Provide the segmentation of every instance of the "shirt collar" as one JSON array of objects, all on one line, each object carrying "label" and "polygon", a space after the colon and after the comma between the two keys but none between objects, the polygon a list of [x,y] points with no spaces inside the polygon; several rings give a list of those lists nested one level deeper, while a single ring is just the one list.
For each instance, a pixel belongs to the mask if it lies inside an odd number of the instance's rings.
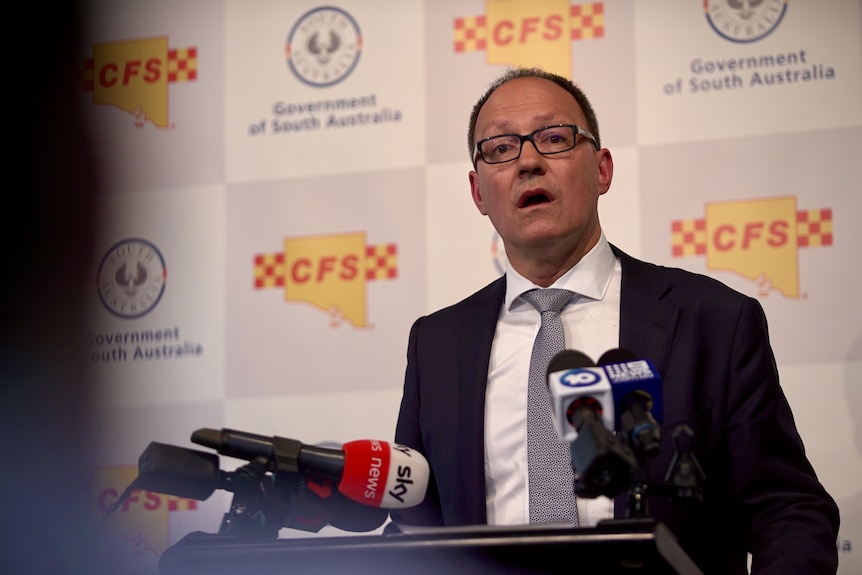
[{"label": "shirt collar", "polygon": [[[603,300],[612,278],[616,259],[603,231],[596,245],[575,265],[549,287],[567,289],[592,300]],[[506,294],[504,302],[504,310],[510,310],[521,305],[530,305],[519,299],[519,295],[530,289],[534,289],[539,287],[518,273],[509,263],[506,258]]]}]

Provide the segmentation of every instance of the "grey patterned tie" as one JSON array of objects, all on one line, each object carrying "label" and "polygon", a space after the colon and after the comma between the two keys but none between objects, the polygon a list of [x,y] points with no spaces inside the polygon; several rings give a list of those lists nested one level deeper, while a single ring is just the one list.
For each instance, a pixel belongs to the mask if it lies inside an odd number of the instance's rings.
[{"label": "grey patterned tie", "polygon": [[553,356],[565,349],[565,340],[560,311],[575,293],[568,290],[558,289],[533,289],[519,296],[539,311],[541,315],[541,324],[534,343],[530,365],[528,395],[528,470],[530,523],[568,522],[577,525],[578,519],[573,483],[573,476],[569,443],[560,439],[552,420],[551,406],[547,383],[547,367]]}]

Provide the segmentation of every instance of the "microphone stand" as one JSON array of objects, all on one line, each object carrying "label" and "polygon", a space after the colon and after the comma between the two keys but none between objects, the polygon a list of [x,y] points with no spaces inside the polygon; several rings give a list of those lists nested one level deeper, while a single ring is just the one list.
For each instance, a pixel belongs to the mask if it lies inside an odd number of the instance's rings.
[{"label": "microphone stand", "polygon": [[637,478],[629,488],[628,495],[627,517],[640,519],[649,517],[648,495],[659,495],[671,498],[674,503],[686,505],[701,502],[703,495],[702,484],[706,476],[691,449],[693,432],[689,426],[683,424],[676,427],[673,433],[675,453],[662,483],[647,482],[646,459],[644,452],[637,451],[638,461]]},{"label": "microphone stand", "polygon": [[234,493],[229,511],[224,514],[218,533],[224,535],[233,535],[246,538],[263,539],[276,539],[280,528],[279,524],[274,523],[270,509],[273,497],[278,493],[271,493],[272,481],[266,475],[267,459],[259,457],[228,475],[229,490]]},{"label": "microphone stand", "polygon": [[311,478],[307,474],[285,470],[277,471],[268,476],[269,459],[260,456],[237,470],[231,477],[230,489],[234,494],[230,509],[224,516],[218,534],[238,535],[243,537],[277,539],[280,528],[288,528],[317,533],[339,516],[336,502],[328,502],[330,497],[337,498],[330,478]]},{"label": "microphone stand", "polygon": [[691,439],[693,435],[691,428],[683,424],[675,428],[673,435],[675,453],[662,483],[648,481],[647,462],[658,451],[646,451],[619,441],[614,435],[582,434],[571,445],[572,458],[575,471],[575,491],[578,496],[590,498],[602,495],[612,498],[623,492],[627,493],[626,519],[649,519],[649,497],[656,495],[670,497],[675,503],[684,504],[698,503],[702,501],[705,475],[691,448]]}]

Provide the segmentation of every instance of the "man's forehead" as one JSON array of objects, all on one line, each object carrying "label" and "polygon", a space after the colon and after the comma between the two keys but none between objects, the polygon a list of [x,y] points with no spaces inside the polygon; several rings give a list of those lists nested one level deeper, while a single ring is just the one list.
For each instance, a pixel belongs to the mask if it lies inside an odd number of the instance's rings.
[{"label": "man's forehead", "polygon": [[497,88],[488,98],[479,113],[477,120],[477,128],[481,127],[483,131],[512,131],[521,127],[525,122],[536,128],[554,124],[573,122],[578,123],[583,116],[580,107],[572,94],[552,81],[541,78],[528,77],[511,80]]},{"label": "man's forehead", "polygon": [[[518,131],[521,127],[522,119],[515,120],[502,113],[499,116],[493,117],[482,124],[485,129],[502,132]],[[564,115],[557,112],[536,114],[529,118],[528,124],[537,128],[562,123],[568,123],[569,119]]]}]

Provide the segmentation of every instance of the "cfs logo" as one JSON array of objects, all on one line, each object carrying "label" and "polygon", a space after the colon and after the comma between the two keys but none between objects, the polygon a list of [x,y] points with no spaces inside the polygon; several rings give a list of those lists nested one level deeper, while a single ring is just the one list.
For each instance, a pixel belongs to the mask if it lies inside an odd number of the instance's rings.
[{"label": "cfs logo", "polygon": [[168,36],[157,37],[93,45],[93,57],[84,61],[83,78],[83,90],[93,94],[92,103],[114,105],[131,114],[137,127],[142,127],[148,120],[158,127],[167,128],[171,126],[168,115],[168,84],[196,81],[197,77],[197,47],[168,48]]},{"label": "cfs logo", "polygon": [[574,388],[581,387],[585,387],[597,384],[601,381],[601,377],[596,373],[590,370],[578,368],[567,371],[560,376],[560,383],[565,386]]},{"label": "cfs logo", "polygon": [[340,325],[345,319],[357,327],[367,327],[366,312],[366,286],[369,281],[397,279],[397,245],[392,243],[380,245],[367,245],[365,232],[306,237],[285,238],[283,253],[257,254],[254,258],[254,289],[280,288],[284,290],[284,297],[286,301],[306,302],[328,313],[332,327]]},{"label": "cfs logo", "polygon": [[604,4],[600,2],[570,5],[568,0],[535,0],[529,3],[516,0],[499,0],[486,2],[486,15],[455,18],[454,23],[454,52],[486,51],[486,63],[519,66],[541,65],[548,71],[567,76],[571,74],[571,41],[604,37]]},{"label": "cfs logo", "polygon": [[706,256],[707,269],[733,271],[757,283],[759,295],[764,296],[774,289],[788,297],[797,298],[801,296],[799,281],[798,248],[831,246],[833,242],[833,217],[831,208],[797,210],[795,196],[710,203],[706,204],[706,218],[672,221],[672,257]]},{"label": "cfs logo", "polygon": [[788,0],[704,0],[704,10],[708,23],[717,34],[730,41],[740,43],[748,43],[760,40],[775,30],[782,20],[787,9]]},{"label": "cfs logo", "polygon": [[198,507],[197,501],[175,496],[134,489],[129,496],[111,515],[103,519],[117,501],[127,486],[133,482],[137,475],[137,466],[115,466],[96,469],[93,476],[94,512],[105,530],[136,544],[151,550],[157,555],[161,555],[169,545],[169,513],[184,511],[196,511]]}]

